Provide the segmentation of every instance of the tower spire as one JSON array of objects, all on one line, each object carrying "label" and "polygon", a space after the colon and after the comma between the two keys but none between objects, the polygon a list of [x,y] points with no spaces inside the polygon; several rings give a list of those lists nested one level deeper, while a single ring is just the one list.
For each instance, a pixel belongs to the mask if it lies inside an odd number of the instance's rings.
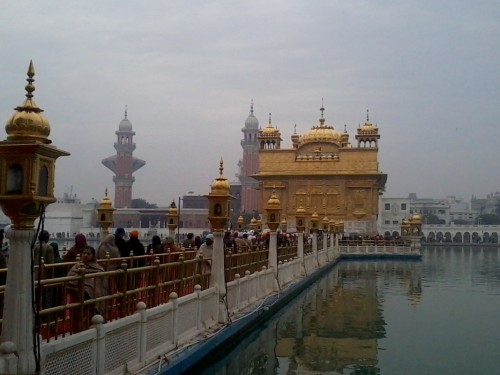
[{"label": "tower spire", "polygon": [[321,113],[321,116],[319,122],[320,120],[320,126],[323,127],[325,122],[324,114],[324,110],[325,110],[323,102],[323,97],[322,100],[322,105],[320,109]]},{"label": "tower spire", "polygon": [[125,119],[127,119],[128,110],[128,106],[126,104],[125,107],[125,112],[124,116],[125,114]]},{"label": "tower spire", "polygon": [[252,116],[254,112],[253,106],[255,104],[253,102],[253,98],[251,101],[251,109],[250,112]]}]

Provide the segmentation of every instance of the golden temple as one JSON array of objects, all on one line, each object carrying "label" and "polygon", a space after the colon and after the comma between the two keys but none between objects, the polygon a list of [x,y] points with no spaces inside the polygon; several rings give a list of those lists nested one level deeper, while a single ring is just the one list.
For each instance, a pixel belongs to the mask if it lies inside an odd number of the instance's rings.
[{"label": "golden temple", "polygon": [[281,148],[281,134],[277,127],[273,126],[270,115],[268,125],[259,131],[258,137],[259,149],[259,172],[251,177],[259,181],[260,201],[259,212],[263,211],[274,189],[281,203],[282,215],[286,216],[290,228],[295,227],[295,212],[302,205],[307,215],[318,214],[325,220],[343,221],[346,233],[371,234],[376,232],[379,195],[384,191],[387,175],[379,170],[378,155],[378,141],[380,137],[377,126],[370,123],[368,113],[365,123],[356,130],[356,147],[350,143],[347,129],[340,133],[326,123],[322,105],[319,123],[300,136],[295,130],[291,137],[292,148]]}]

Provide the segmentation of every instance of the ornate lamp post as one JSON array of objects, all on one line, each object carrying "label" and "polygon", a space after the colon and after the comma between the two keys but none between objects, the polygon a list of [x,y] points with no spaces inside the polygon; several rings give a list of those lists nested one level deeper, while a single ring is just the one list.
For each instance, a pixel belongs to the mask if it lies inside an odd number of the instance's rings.
[{"label": "ornate lamp post", "polygon": [[179,220],[179,215],[178,210],[174,201],[172,201],[170,205],[170,207],[167,214],[167,225],[169,229],[169,236],[175,238],[175,230],[177,229]]},{"label": "ornate lamp post", "polygon": [[109,234],[109,228],[113,221],[113,215],[114,209],[112,206],[112,201],[108,198],[107,193],[107,187],[105,193],[105,197],[101,201],[97,209],[98,215],[98,223],[101,229],[101,238],[108,234]]},{"label": "ornate lamp post", "polygon": [[318,225],[320,220],[318,214],[315,210],[311,216],[310,223],[311,221],[310,231],[311,233],[315,233],[317,232],[319,228]]},{"label": "ornate lamp post", "polygon": [[312,215],[310,220],[311,224],[310,228],[310,232],[312,236],[312,248],[317,260],[318,268],[319,266],[318,252],[317,237],[318,228],[319,220],[319,216],[318,214],[315,210]]},{"label": "ornate lamp post", "polygon": [[403,219],[401,223],[401,236],[404,237],[408,237],[410,233],[410,225],[408,220],[404,219]]},{"label": "ornate lamp post", "polygon": [[223,162],[221,158],[219,169],[220,173],[219,177],[214,180],[211,186],[211,192],[206,196],[209,201],[209,207],[208,218],[211,224],[212,230],[214,237],[210,284],[218,289],[219,296],[219,322],[227,322],[226,308],[223,301],[226,294],[224,267],[224,256],[223,235],[229,221],[230,207],[230,186],[228,181],[223,177]]},{"label": "ornate lamp post", "polygon": [[280,201],[276,194],[274,189],[267,203],[267,208],[265,209],[267,218],[267,224],[270,230],[269,236],[270,234],[269,249],[269,265],[274,271],[275,276],[277,276],[277,234],[276,232],[280,224],[280,214],[281,210]]},{"label": "ornate lamp post", "polygon": [[262,232],[262,221],[259,217],[259,219],[257,219],[256,225],[256,229],[258,232]]},{"label": "ornate lamp post", "polygon": [[343,235],[344,231],[344,222],[342,221],[340,221],[335,223],[336,233],[338,237],[341,237]]},{"label": "ornate lamp post", "polygon": [[242,231],[244,228],[244,220],[243,216],[240,215],[237,220],[237,227],[238,231]]},{"label": "ornate lamp post", "polygon": [[416,214],[413,214],[408,224],[409,228],[409,233],[411,241],[411,246],[412,250],[419,250],[421,246],[422,226],[422,222],[421,217],[419,214],[415,213]]},{"label": "ornate lamp post", "polygon": [[252,230],[256,230],[257,226],[257,219],[256,221],[255,217],[251,217],[253,218],[250,221],[249,228]]},{"label": "ornate lamp post", "polygon": [[288,228],[287,227],[287,221],[285,216],[283,216],[283,219],[281,221],[281,231],[282,233],[286,233]]},{"label": "ornate lamp post", "polygon": [[297,254],[298,258],[303,260],[304,254],[304,240],[305,220],[306,214],[305,210],[302,205],[303,204],[300,204],[296,211],[295,217],[296,223],[296,228],[298,233]]},{"label": "ornate lamp post", "polygon": [[323,238],[323,249],[326,251],[328,251],[328,236],[329,224],[329,220],[327,216],[325,215],[321,223],[321,230]]},{"label": "ornate lamp post", "polygon": [[[0,142],[0,204],[4,213],[12,220],[12,230],[10,237],[10,252],[9,269],[6,286],[1,339],[3,349],[8,346],[17,353],[17,373],[27,374],[34,373],[36,369],[33,347],[34,337],[39,332],[33,332],[32,293],[32,276],[30,246],[33,236],[34,220],[38,217],[45,206],[56,201],[54,196],[55,162],[58,157],[70,154],[53,146],[48,138],[50,134],[50,124],[42,114],[43,110],[38,107],[33,99],[34,66],[30,61],[27,75],[26,98],[6,123],[7,140]],[[0,369],[4,373],[13,373],[4,371]]]}]

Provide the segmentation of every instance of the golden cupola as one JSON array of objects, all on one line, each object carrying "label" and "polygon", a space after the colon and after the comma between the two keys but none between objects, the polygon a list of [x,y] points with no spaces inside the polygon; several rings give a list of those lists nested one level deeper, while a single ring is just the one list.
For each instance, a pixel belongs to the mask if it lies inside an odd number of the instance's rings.
[{"label": "golden cupola", "polygon": [[267,203],[267,208],[274,209],[280,208],[281,206],[280,200],[276,194],[276,192],[274,188],[272,194]]},{"label": "golden cupola", "polygon": [[273,126],[271,120],[271,113],[269,113],[269,122],[267,126],[259,132],[258,137],[259,142],[260,146],[260,149],[280,149],[280,142],[282,141],[281,137],[281,133],[279,132],[278,128]]},{"label": "golden cupola", "polygon": [[221,157],[219,172],[220,171],[219,177],[214,180],[211,186],[211,190],[209,194],[204,196],[208,198],[209,204],[208,217],[213,231],[223,231],[227,226],[230,214],[230,185],[223,175],[223,161]]},{"label": "golden cupola", "polygon": [[101,200],[99,205],[97,209],[98,217],[97,221],[101,228],[101,234],[104,235],[109,234],[109,228],[113,221],[113,215],[114,209],[112,206],[112,202],[108,196],[107,187],[105,190],[105,196]]},{"label": "golden cupola", "polygon": [[5,128],[7,135],[7,141],[37,141],[45,144],[49,144],[52,142],[47,138],[50,134],[50,126],[49,122],[42,113],[42,109],[38,107],[33,98],[33,92],[36,90],[33,84],[34,80],[33,78],[35,74],[32,61],[30,61],[27,76],[28,74],[28,83],[25,87],[26,92],[26,98],[21,105],[15,108],[15,112],[9,119],[6,124]]},{"label": "golden cupola", "polygon": [[100,209],[108,209],[112,208],[112,202],[108,196],[107,195],[107,187],[105,190],[105,195],[101,200],[99,206]]},{"label": "golden cupola", "polygon": [[358,129],[358,134],[369,135],[377,134],[378,132],[378,128],[372,124],[369,120],[369,111],[367,108],[367,116],[365,124]]},{"label": "golden cupola", "polygon": [[374,147],[374,148],[378,147],[378,139],[380,139],[380,136],[378,132],[378,127],[374,126],[369,120],[369,111],[367,108],[367,114],[366,121],[364,125],[358,128],[357,133],[355,137],[358,142],[358,147],[362,146],[367,147]]},{"label": "golden cupola", "polygon": [[223,160],[221,159],[219,168],[220,174],[213,182],[211,186],[211,194],[229,194],[230,189],[230,185],[228,181],[223,175]]},{"label": "golden cupola", "polygon": [[321,112],[321,116],[319,120],[319,125],[313,127],[307,132],[303,134],[300,138],[300,145],[304,145],[310,143],[324,142],[331,143],[340,144],[341,138],[340,134],[334,130],[333,126],[326,125],[324,115],[324,107],[322,106],[320,110]]},{"label": "golden cupola", "polygon": [[271,113],[269,113],[269,120],[268,124],[261,132],[261,136],[266,137],[272,137],[278,134],[279,134],[279,130],[272,125],[271,118]]}]

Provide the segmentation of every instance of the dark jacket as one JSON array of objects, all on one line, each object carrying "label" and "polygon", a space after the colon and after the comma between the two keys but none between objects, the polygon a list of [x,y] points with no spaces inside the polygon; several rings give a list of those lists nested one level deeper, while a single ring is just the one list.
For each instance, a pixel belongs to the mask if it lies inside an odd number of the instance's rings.
[{"label": "dark jacket", "polygon": [[130,251],[128,247],[127,243],[124,239],[120,237],[115,235],[115,244],[118,248],[121,257],[126,257],[130,256]]},{"label": "dark jacket", "polygon": [[[134,256],[141,256],[145,255],[145,250],[144,246],[140,241],[139,239],[135,237],[131,237],[126,243],[127,247],[127,252],[129,255],[131,251],[132,252]],[[142,259],[135,262],[134,261],[134,266],[136,267],[140,267],[144,266],[145,262],[144,259]]]}]

